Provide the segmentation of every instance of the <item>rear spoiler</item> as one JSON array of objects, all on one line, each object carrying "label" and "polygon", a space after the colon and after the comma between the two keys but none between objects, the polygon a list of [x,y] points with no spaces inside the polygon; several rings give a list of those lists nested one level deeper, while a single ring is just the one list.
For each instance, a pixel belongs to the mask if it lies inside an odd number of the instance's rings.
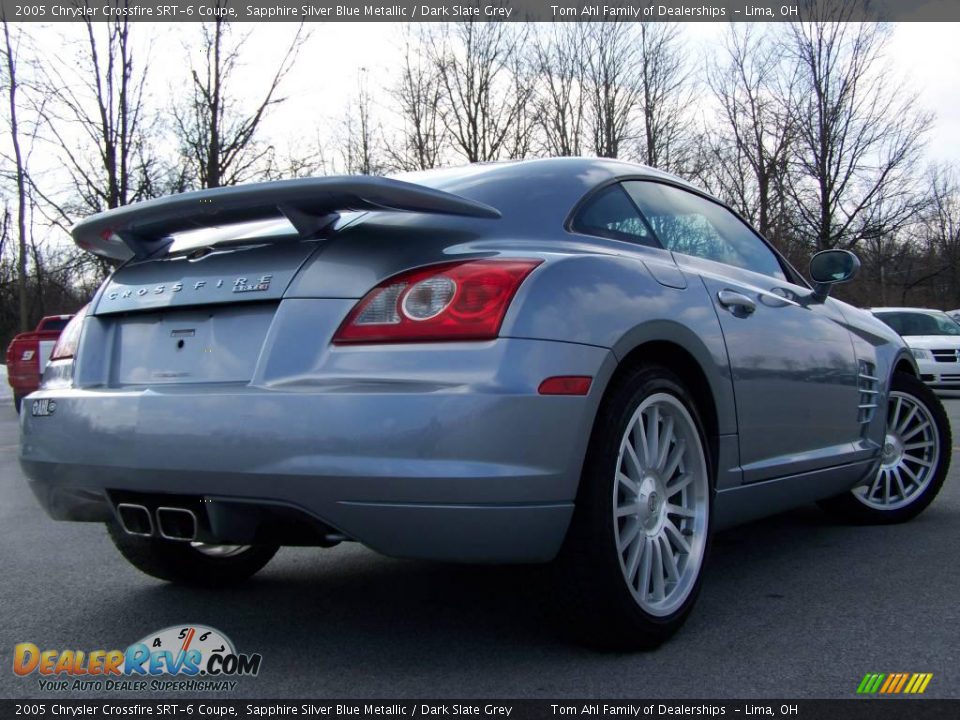
[{"label": "rear spoiler", "polygon": [[285,218],[291,223],[302,238],[316,237],[334,222],[342,211],[386,210],[498,219],[502,216],[495,208],[457,195],[402,181],[370,176],[346,176],[310,178],[258,183],[189,192],[142,202],[102,212],[85,219],[72,228],[71,234],[79,247],[99,256],[120,261],[161,257],[167,253],[175,233],[224,225]]}]

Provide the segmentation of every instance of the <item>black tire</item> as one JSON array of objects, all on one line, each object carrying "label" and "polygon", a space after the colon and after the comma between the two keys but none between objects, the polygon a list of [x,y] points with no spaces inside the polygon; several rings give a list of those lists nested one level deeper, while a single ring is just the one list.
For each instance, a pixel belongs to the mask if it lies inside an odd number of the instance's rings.
[{"label": "black tire", "polygon": [[[888,432],[884,450],[886,454],[890,436],[889,425],[897,411],[897,396],[910,399],[924,408],[934,427],[927,432],[919,426],[925,415],[918,410],[920,417],[904,431],[907,439],[915,441],[916,436],[936,445],[923,448],[921,452],[932,452],[928,460],[931,464],[929,474],[924,476],[924,466],[907,460],[901,449],[901,462],[892,466],[899,468],[904,461],[908,469],[926,481],[913,486],[911,476],[898,470],[897,475],[906,478],[905,492],[901,495],[897,482],[887,470],[893,490],[888,492],[889,503],[884,503],[882,494],[887,480],[883,474],[897,452],[885,456],[881,466],[867,484],[836,497],[821,501],[820,506],[830,514],[844,521],[859,524],[889,524],[905,522],[914,518],[930,505],[939,492],[945,480],[950,464],[952,445],[950,424],[941,402],[930,388],[914,376],[903,373],[895,373],[891,382],[891,396],[887,411]],[[876,500],[869,499],[871,493],[876,495]],[[898,433],[893,434],[899,440]]]},{"label": "black tire", "polygon": [[21,406],[23,398],[24,397],[20,395],[14,394],[13,399],[14,404],[17,414],[20,414],[21,410]]},{"label": "black tire", "polygon": [[[598,411],[581,478],[573,519],[557,564],[563,586],[556,595],[565,599],[565,627],[582,643],[603,650],[654,649],[676,632],[687,618],[699,592],[710,541],[713,484],[710,454],[695,402],[678,377],[664,367],[648,365],[629,372],[609,390]],[[705,504],[691,548],[698,550],[684,557],[678,546],[674,570],[696,553],[699,558],[696,564],[683,566],[680,577],[685,577],[686,596],[669,614],[652,614],[642,606],[640,585],[646,565],[628,581],[628,555],[636,568],[637,559],[631,556],[632,542],[625,551],[617,545],[626,542],[627,524],[636,521],[641,544],[656,527],[657,492],[661,489],[666,513],[670,508],[669,500],[684,502],[687,496],[669,493],[669,479],[679,477],[661,465],[665,480],[647,495],[630,495],[638,512],[625,518],[614,517],[614,504],[623,502],[621,473],[627,469],[620,445],[628,442],[627,431],[645,404],[667,395],[678,400],[693,423],[686,433],[698,446],[701,462],[686,464],[702,468],[702,478],[696,478],[696,493]],[[683,519],[673,519],[674,529],[691,527]],[[643,579],[643,595],[650,597],[651,582]],[[683,597],[678,580],[674,587],[677,602]],[[671,547],[653,553],[654,563]],[[637,552],[641,558],[648,554],[649,543]],[[645,469],[638,473],[643,477],[659,471]],[[641,427],[652,426],[648,418],[641,421]],[[665,418],[658,431],[662,441]],[[661,593],[664,579],[672,582],[661,573]]]},{"label": "black tire", "polygon": [[108,522],[107,527],[110,538],[125,559],[142,572],[153,577],[173,583],[198,587],[221,587],[238,583],[252,576],[269,562],[278,550],[276,545],[254,545],[236,555],[217,557],[202,553],[187,542],[136,536],[126,533],[117,522]]}]

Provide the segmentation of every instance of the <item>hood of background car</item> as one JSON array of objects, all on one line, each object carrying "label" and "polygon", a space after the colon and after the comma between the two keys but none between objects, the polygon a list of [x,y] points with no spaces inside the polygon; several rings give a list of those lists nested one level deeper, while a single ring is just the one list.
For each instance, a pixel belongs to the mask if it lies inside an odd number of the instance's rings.
[{"label": "hood of background car", "polygon": [[902,336],[908,346],[914,348],[960,348],[960,336],[938,335],[921,335],[919,336]]}]

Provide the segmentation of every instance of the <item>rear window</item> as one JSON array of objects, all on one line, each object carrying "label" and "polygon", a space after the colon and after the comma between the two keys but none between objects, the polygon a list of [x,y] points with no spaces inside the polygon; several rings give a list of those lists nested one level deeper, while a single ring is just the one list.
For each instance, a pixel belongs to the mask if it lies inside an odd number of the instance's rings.
[{"label": "rear window", "polygon": [[656,247],[660,247],[635,205],[620,185],[616,184],[603,189],[591,198],[578,213],[572,225],[574,231],[584,234],[611,238]]},{"label": "rear window", "polygon": [[914,312],[880,312],[875,315],[902,336],[940,335],[953,336],[960,336],[960,325],[944,314],[937,314]]},{"label": "rear window", "polygon": [[41,332],[59,331],[63,330],[69,321],[69,318],[62,319],[57,317],[56,319],[52,319],[43,321],[39,329]]}]

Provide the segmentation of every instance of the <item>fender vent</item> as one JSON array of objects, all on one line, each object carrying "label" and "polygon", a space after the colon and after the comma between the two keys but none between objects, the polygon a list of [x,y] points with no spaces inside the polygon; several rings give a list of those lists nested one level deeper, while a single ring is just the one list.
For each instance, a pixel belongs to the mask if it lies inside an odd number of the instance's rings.
[{"label": "fender vent", "polygon": [[861,424],[869,424],[873,419],[877,410],[878,380],[876,376],[876,365],[867,361],[859,360],[858,382],[859,396],[858,419]]}]

